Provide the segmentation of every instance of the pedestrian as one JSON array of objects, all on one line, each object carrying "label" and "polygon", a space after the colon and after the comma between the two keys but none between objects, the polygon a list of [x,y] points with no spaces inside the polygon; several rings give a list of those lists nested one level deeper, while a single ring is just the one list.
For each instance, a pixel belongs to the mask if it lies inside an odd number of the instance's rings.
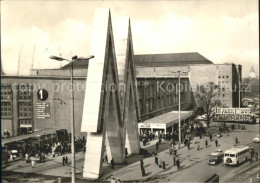
[{"label": "pedestrian", "polygon": [[177,169],[178,171],[180,167],[180,163],[179,159],[176,160]]},{"label": "pedestrian", "polygon": [[31,160],[32,168],[34,168],[36,163],[35,160]]},{"label": "pedestrian", "polygon": [[155,158],[155,162],[157,166],[158,164],[158,158],[156,154]]},{"label": "pedestrian", "polygon": [[200,144],[197,145],[197,149],[199,152],[200,148]]},{"label": "pedestrian", "polygon": [[206,138],[205,145],[207,149],[208,143],[207,139]]},{"label": "pedestrian", "polygon": [[167,168],[165,166],[165,161],[163,161],[162,164],[163,169]]},{"label": "pedestrian", "polygon": [[65,160],[66,162],[65,157],[64,155],[62,159],[63,163],[63,167],[65,164]]},{"label": "pedestrian", "polygon": [[140,164],[141,168],[145,165],[144,164],[142,157],[140,160]]},{"label": "pedestrian", "polygon": [[28,153],[25,154],[25,159],[28,164],[29,157]]},{"label": "pedestrian", "polygon": [[238,142],[238,138],[236,136],[235,140],[235,144],[239,143]]},{"label": "pedestrian", "polygon": [[105,155],[105,159],[104,157],[106,163],[108,163],[108,159],[107,155]]},{"label": "pedestrian", "polygon": [[217,148],[218,145],[218,140],[216,138],[215,142]]},{"label": "pedestrian", "polygon": [[146,174],[145,171],[145,169],[142,165],[141,170],[143,178]]},{"label": "pedestrian", "polygon": [[68,164],[68,158],[69,157],[65,156],[65,163]]},{"label": "pedestrian", "polygon": [[209,134],[210,140],[211,142],[212,140],[212,134]]},{"label": "pedestrian", "polygon": [[190,150],[190,141],[188,141],[187,146],[188,150]]},{"label": "pedestrian", "polygon": [[126,147],[125,149],[125,157],[129,156],[128,155],[128,151]]},{"label": "pedestrian", "polygon": [[258,159],[258,154],[259,153],[255,152],[255,156],[256,162]]},{"label": "pedestrian", "polygon": [[201,140],[202,136],[201,131],[199,134]]},{"label": "pedestrian", "polygon": [[176,155],[173,155],[173,166],[176,166]]},{"label": "pedestrian", "polygon": [[159,144],[158,140],[156,143],[156,150],[158,150]]},{"label": "pedestrian", "polygon": [[158,163],[160,169],[161,167],[161,159],[162,158],[158,157]]},{"label": "pedestrian", "polygon": [[175,148],[173,151],[173,154],[177,156],[177,150]]},{"label": "pedestrian", "polygon": [[114,159],[112,158],[110,162],[111,164],[111,169],[114,169]]}]

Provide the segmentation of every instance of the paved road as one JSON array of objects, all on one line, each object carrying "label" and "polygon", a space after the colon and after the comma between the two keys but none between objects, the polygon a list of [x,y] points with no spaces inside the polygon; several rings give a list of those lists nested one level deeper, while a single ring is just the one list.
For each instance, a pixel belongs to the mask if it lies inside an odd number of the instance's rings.
[{"label": "paved road", "polygon": [[[145,181],[146,180],[154,182],[165,182],[169,181],[174,182],[199,182],[204,181],[210,176],[216,173],[220,175],[220,181],[223,182],[228,179],[253,165],[248,162],[243,164],[238,167],[226,167],[222,162],[218,165],[214,166],[208,165],[207,161],[211,152],[212,152],[216,149],[214,141],[209,142],[210,147],[205,148],[205,138],[209,141],[208,137],[203,137],[200,141],[200,146],[203,148],[199,151],[197,151],[195,143],[191,144],[192,149],[188,151],[186,147],[178,150],[178,158],[180,159],[182,168],[179,172],[176,167],[177,166],[173,166],[172,156],[170,155],[168,150],[158,153],[161,159],[166,162],[166,169],[164,170],[155,165],[153,157],[144,159],[144,163],[147,176],[143,177],[141,175],[140,167],[140,163],[138,162],[114,172],[109,176],[122,180],[126,181],[141,180]],[[235,138],[236,136],[238,139],[240,144],[249,144],[250,146],[254,146],[257,151],[259,151],[259,144],[251,143],[252,139],[259,133],[259,125],[248,125],[245,130],[235,130],[227,135],[228,134],[223,134],[222,138],[218,138],[219,144],[218,148],[225,150],[229,149],[234,146]],[[212,138],[216,138],[215,136]]]},{"label": "paved road", "polygon": [[[251,163],[249,161],[242,164],[237,167],[238,166],[225,166],[223,162],[219,164],[214,166],[208,165],[207,160],[208,159],[206,159],[194,164],[188,168],[175,173],[173,173],[166,175],[157,175],[157,177],[151,180],[162,182],[161,181],[165,182],[169,181],[170,182],[203,182],[209,178],[212,175],[216,173],[220,178],[220,182],[230,182],[230,179],[241,172],[253,166],[254,165],[259,165],[259,160],[258,162],[254,161],[255,162]],[[259,154],[259,144],[251,143],[248,145],[255,147],[258,151]],[[246,176],[244,175],[246,174],[242,173],[240,174]],[[246,179],[249,180],[249,178]]]},{"label": "paved road", "polygon": [[[172,173],[171,171],[169,174],[161,173],[151,178],[151,180],[157,181],[162,182],[160,181],[167,182],[167,181],[174,182],[202,182],[208,179],[212,175],[217,174],[220,178],[220,182],[230,182],[235,175],[241,174],[241,177],[246,177],[245,179],[249,180],[250,174],[256,173],[248,171],[246,175],[244,171],[255,165],[259,165],[259,161],[251,163],[249,161],[242,164],[238,166],[225,166],[223,162],[219,164],[214,166],[208,165],[207,161],[209,156],[209,154],[202,160],[196,162],[190,166],[188,168],[184,166],[182,170]],[[221,145],[218,147],[224,150],[229,149],[228,144],[224,146],[224,142],[232,140],[231,138],[237,136],[240,140],[242,144],[246,144],[251,141],[252,138],[258,133],[257,130],[254,130],[254,126],[250,126],[252,131],[246,131],[248,132],[242,131],[232,132],[229,136],[219,140]],[[259,153],[259,143],[255,143],[251,142],[251,143],[247,144],[252,147]],[[185,160],[182,161],[187,161],[188,157],[179,156]],[[251,175],[256,178],[256,175]],[[259,166],[255,168],[259,168]],[[199,151],[196,152],[199,153]]]}]

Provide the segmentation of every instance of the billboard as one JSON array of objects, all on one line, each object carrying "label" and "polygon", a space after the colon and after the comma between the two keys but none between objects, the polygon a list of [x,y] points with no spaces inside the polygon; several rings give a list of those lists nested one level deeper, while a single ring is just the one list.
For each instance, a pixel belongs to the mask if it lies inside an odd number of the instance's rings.
[{"label": "billboard", "polygon": [[213,121],[228,122],[252,122],[251,115],[251,109],[249,108],[214,108],[213,111],[215,114],[213,119],[215,120]]}]

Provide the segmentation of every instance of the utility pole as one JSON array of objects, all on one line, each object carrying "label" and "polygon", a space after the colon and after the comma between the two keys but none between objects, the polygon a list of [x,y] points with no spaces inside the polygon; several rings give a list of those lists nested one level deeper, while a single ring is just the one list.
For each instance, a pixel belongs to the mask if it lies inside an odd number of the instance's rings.
[{"label": "utility pole", "polygon": [[179,129],[179,138],[178,149],[180,149],[181,141],[182,141],[181,134],[181,107],[180,92],[180,87],[181,89],[180,84],[180,77],[181,73],[189,73],[190,69],[190,66],[188,71],[183,71],[179,70],[175,72],[171,72],[174,73],[178,73],[178,101],[179,105],[178,103],[179,121],[179,125],[178,123]]}]

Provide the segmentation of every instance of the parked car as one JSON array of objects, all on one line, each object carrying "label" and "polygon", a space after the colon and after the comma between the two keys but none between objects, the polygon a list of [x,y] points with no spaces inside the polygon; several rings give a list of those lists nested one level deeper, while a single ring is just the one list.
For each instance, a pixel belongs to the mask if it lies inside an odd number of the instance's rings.
[{"label": "parked car", "polygon": [[253,142],[259,143],[260,141],[260,135],[257,135],[253,140]]}]

